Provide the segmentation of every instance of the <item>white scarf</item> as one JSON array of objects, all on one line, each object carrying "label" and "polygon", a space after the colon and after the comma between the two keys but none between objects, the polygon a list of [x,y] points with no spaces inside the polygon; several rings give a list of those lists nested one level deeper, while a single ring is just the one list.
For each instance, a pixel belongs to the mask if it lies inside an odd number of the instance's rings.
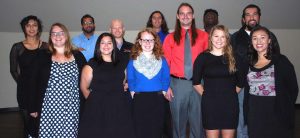
[{"label": "white scarf", "polygon": [[137,58],[137,59],[133,61],[133,65],[136,70],[140,73],[142,74],[149,79],[151,79],[155,76],[157,75],[160,70],[162,66],[162,61],[161,59],[157,60],[153,54],[152,54],[150,58],[147,58],[142,52]]}]

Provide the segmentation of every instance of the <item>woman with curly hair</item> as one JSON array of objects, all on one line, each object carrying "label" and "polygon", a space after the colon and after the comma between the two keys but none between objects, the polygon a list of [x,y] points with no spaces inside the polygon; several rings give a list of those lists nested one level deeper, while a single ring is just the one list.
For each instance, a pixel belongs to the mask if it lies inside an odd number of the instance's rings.
[{"label": "woman with curly hair", "polygon": [[168,90],[170,82],[170,76],[168,64],[163,56],[163,53],[160,42],[159,37],[152,29],[146,28],[139,32],[132,50],[131,59],[128,64],[127,69],[128,84],[133,100],[133,112],[134,122],[136,130],[136,134],[137,138],[159,138],[162,136],[164,119],[165,110],[164,105],[164,93]]}]

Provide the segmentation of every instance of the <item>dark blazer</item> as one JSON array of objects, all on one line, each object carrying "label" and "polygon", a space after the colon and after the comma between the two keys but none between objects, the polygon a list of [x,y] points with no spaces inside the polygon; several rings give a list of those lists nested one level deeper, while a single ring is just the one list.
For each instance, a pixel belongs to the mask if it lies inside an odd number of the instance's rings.
[{"label": "dark blazer", "polygon": [[[286,56],[282,55],[277,55],[279,56],[273,56],[272,61],[274,64],[275,86],[276,95],[275,98],[275,105],[274,103],[276,116],[281,122],[281,124],[287,128],[294,128],[295,118],[295,104],[298,94],[299,88],[298,90],[298,85],[295,71],[293,66]],[[248,105],[249,91],[249,87],[248,82],[245,88],[244,106],[244,110],[245,122],[247,122],[247,116],[248,110],[250,105]]]},{"label": "dark blazer", "polygon": [[[240,30],[236,32],[232,35],[231,36],[231,42],[232,48],[234,52],[235,57],[240,61],[241,61],[239,67],[240,65],[240,70],[243,75],[247,75],[248,71],[248,52],[250,44],[251,39],[247,32],[245,30],[245,26],[244,26],[239,29]],[[271,42],[278,43],[276,36],[271,32],[272,38],[273,39],[275,39]],[[248,81],[243,81],[246,82]]]},{"label": "dark blazer", "polygon": [[[36,64],[35,63],[36,69],[35,67],[36,71],[35,75],[36,79],[36,83],[35,81],[37,87],[36,92],[36,101],[34,101],[36,104],[35,111],[39,112],[40,115],[45,92],[48,85],[48,82],[50,77],[50,73],[51,69],[52,59],[51,60],[52,55],[49,50],[41,50],[39,53],[39,58]],[[77,51],[72,51],[76,63],[78,68],[79,74],[78,81],[78,85],[80,89],[80,85],[81,73],[83,67],[86,63],[86,60],[81,52]],[[79,91],[81,104],[80,109],[82,106],[82,104],[84,99],[81,91]]]},{"label": "dark blazer", "polygon": [[130,53],[131,51],[132,46],[133,48],[133,43],[131,43],[124,40],[126,39],[123,39],[123,45],[121,47],[120,52],[125,53]]}]

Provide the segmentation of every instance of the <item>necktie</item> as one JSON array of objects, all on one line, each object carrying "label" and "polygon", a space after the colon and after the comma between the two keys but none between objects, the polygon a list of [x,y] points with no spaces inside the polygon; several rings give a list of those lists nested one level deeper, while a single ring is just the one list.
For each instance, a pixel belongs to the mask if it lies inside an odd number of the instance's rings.
[{"label": "necktie", "polygon": [[185,37],[184,58],[184,75],[186,79],[191,79],[192,77],[192,57],[191,52],[190,39],[189,34],[187,29],[186,31]]}]

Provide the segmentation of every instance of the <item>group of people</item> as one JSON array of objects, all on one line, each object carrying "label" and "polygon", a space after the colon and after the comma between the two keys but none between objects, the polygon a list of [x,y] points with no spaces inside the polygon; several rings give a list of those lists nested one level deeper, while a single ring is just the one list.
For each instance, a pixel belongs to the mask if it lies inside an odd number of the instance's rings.
[{"label": "group of people", "polygon": [[50,27],[48,44],[39,39],[43,28],[41,22],[36,16],[27,16],[20,23],[26,39],[14,44],[10,54],[10,67],[12,76],[17,83],[17,99],[24,121],[24,137],[69,137],[88,138],[92,137],[111,138],[159,138],[163,137],[186,138],[216,138],[220,136],[224,138],[274,138],[293,138],[294,120],[294,106],[298,93],[297,79],[293,65],[286,56],[280,54],[279,44],[274,34],[259,24],[261,13],[260,8],[256,5],[250,4],[244,8],[242,16],[242,28],[238,31],[231,35],[225,25],[219,25],[218,12],[213,9],[206,9],[203,18],[205,31],[196,28],[193,6],[187,3],[181,3],[177,10],[174,32],[170,33],[164,15],[159,11],[152,12],[144,29],[138,33],[134,43],[127,42],[124,38],[125,30],[123,22],[118,19],[112,20],[109,30],[99,36],[95,34],[95,22],[93,17],[87,13],[81,19],[82,33],[72,39],[65,25],[56,22]]}]

